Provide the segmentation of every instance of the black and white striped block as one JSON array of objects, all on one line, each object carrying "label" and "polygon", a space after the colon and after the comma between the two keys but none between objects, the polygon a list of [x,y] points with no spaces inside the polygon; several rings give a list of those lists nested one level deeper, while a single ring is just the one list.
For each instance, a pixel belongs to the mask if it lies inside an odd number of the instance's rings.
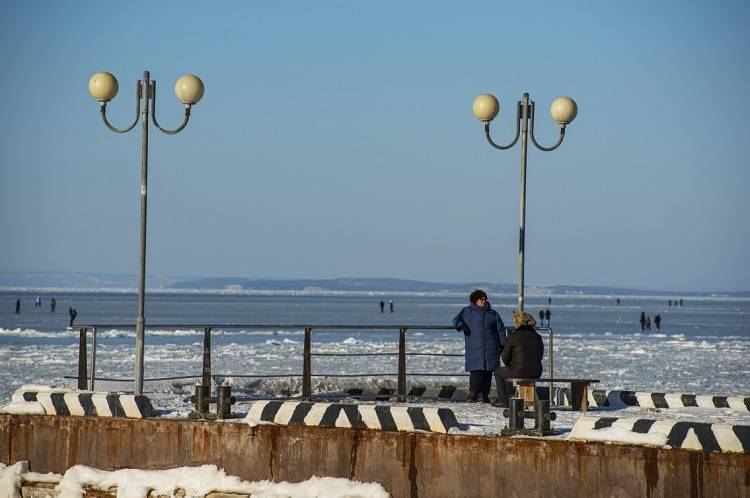
[{"label": "black and white striped block", "polygon": [[416,432],[425,432],[445,434],[452,428],[459,426],[454,414],[451,410],[443,408],[389,406],[288,401],[263,401],[254,402],[244,420],[250,425],[267,424],[312,426]]},{"label": "black and white striped block", "polygon": [[[438,387],[412,387],[407,394],[408,397],[418,397],[424,399],[444,401],[463,402],[468,400],[468,390],[459,388],[453,385],[445,385]],[[348,396],[364,401],[388,401],[393,399],[397,396],[394,388],[382,388],[376,391],[372,390],[360,389],[353,388],[346,390]],[[548,399],[548,386],[536,386],[538,399]],[[555,387],[554,394],[564,389],[559,387]]]},{"label": "black and white striped block", "polygon": [[153,416],[153,407],[148,397],[143,395],[130,395],[114,393],[83,391],[73,391],[65,389],[28,390],[21,387],[12,396],[12,402],[35,402],[40,403],[47,415],[82,416],[114,417],[125,418],[144,418]]},{"label": "black and white striped block", "polygon": [[575,440],[598,441],[632,444],[640,444],[709,452],[730,452],[750,454],[750,426],[705,423],[668,420],[632,419],[608,417],[597,417],[583,416],[578,419],[571,431],[568,439]]},{"label": "black and white striped block", "polygon": [[[466,401],[468,398],[468,391],[464,389],[460,389],[452,385],[446,385],[438,387],[426,387],[422,386],[416,387],[412,387],[406,395],[410,397],[419,397],[425,399],[430,399],[452,401]],[[395,388],[381,388],[377,390],[357,389],[353,388],[346,391],[347,395],[365,401],[387,401],[397,396]]]},{"label": "black and white striped block", "polygon": [[642,392],[615,390],[591,390],[588,395],[590,406],[599,407],[608,407],[639,406],[645,408],[677,408],[690,407],[713,408],[727,408],[750,411],[750,397],[700,395],[677,393]]}]

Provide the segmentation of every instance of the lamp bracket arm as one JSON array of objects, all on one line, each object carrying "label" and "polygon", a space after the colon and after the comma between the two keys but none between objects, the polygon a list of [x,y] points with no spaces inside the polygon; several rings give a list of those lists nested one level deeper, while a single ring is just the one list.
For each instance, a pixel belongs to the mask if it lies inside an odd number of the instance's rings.
[{"label": "lamp bracket arm", "polygon": [[535,106],[533,102],[530,104],[531,110],[531,121],[530,125],[531,129],[531,139],[533,143],[539,150],[547,152],[554,150],[560,146],[563,141],[565,134],[565,124],[560,125],[560,133],[557,142],[553,146],[549,147],[543,147],[536,141],[534,132],[535,128],[534,124]]},{"label": "lamp bracket arm", "polygon": [[152,84],[151,109],[151,113],[152,123],[162,132],[168,135],[173,135],[179,133],[187,126],[190,116],[191,105],[185,103],[185,111],[183,121],[179,127],[173,130],[169,130],[162,128],[159,124],[157,120],[156,113],[156,85],[154,81]]},{"label": "lamp bracket arm", "polygon": [[106,126],[112,131],[118,133],[125,133],[131,130],[135,127],[139,120],[140,110],[140,89],[141,83],[139,80],[137,84],[136,95],[136,114],[135,118],[133,122],[129,127],[125,128],[117,128],[112,125],[109,121],[106,114],[106,110],[107,102],[101,102],[100,107],[100,113],[103,121]]},{"label": "lamp bracket arm", "polygon": [[492,139],[490,133],[490,121],[485,122],[485,126],[484,127],[487,140],[490,145],[497,149],[506,150],[512,147],[517,143],[520,133],[521,109],[521,104],[519,101],[517,108],[516,126],[516,130],[515,135],[513,140],[510,144],[506,145],[500,145],[495,143]]}]

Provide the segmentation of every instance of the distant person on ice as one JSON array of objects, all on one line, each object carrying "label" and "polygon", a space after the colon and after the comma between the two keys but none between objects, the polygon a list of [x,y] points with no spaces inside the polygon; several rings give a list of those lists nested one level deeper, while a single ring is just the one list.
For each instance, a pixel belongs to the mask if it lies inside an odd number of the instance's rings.
[{"label": "distant person on ice", "polygon": [[37,296],[35,302],[35,307],[41,307],[42,305],[42,300],[41,296]]},{"label": "distant person on ice", "polygon": [[657,313],[654,318],[654,322],[656,327],[657,332],[658,331],[660,330],[661,318],[660,314]]},{"label": "distant person on ice", "polygon": [[54,313],[56,309],[56,300],[53,296],[50,300],[50,312]]},{"label": "distant person on ice", "polygon": [[650,315],[646,317],[646,321],[645,325],[647,330],[650,331],[651,329],[651,320]]},{"label": "distant person on ice", "polygon": [[394,304],[392,300],[390,300],[389,303],[390,313],[393,313],[394,311]]},{"label": "distant person on ice", "polygon": [[72,307],[69,307],[70,325],[71,329],[73,327],[74,323],[74,321],[77,315],[77,311],[71,306]]},{"label": "distant person on ice", "polygon": [[645,312],[641,312],[640,319],[641,330],[642,332],[645,328],[646,321]]},{"label": "distant person on ice", "polygon": [[544,324],[544,319],[545,315],[544,310],[540,309],[539,312],[540,325],[543,326]]},{"label": "distant person on ice", "polygon": [[379,303],[380,308],[380,312],[383,313],[384,311],[385,304],[383,300],[382,299]]},{"label": "distant person on ice", "polygon": [[[545,317],[547,321],[547,325],[548,327],[550,326],[550,322],[551,312],[549,309],[546,309],[545,313]],[[543,323],[542,324],[543,326]]]},{"label": "distant person on ice", "polygon": [[16,300],[15,310],[15,314],[17,315],[21,313],[21,302],[20,298]]},{"label": "distant person on ice", "polygon": [[480,395],[483,402],[489,403],[489,394],[491,387],[493,371],[500,366],[500,355],[506,339],[505,334],[504,324],[499,314],[492,309],[484,291],[477,289],[471,293],[469,297],[470,305],[463,308],[452,321],[455,329],[463,333],[465,337],[465,371],[470,372],[469,402],[477,402]]},{"label": "distant person on ice", "polygon": [[536,331],[534,327],[536,323],[533,317],[525,312],[517,312],[513,314],[514,330],[509,336],[502,354],[502,359],[505,366],[495,369],[495,376],[498,398],[492,405],[499,408],[508,408],[508,398],[506,382],[506,378],[540,378],[542,373],[542,361],[544,350],[544,345],[541,337]]}]

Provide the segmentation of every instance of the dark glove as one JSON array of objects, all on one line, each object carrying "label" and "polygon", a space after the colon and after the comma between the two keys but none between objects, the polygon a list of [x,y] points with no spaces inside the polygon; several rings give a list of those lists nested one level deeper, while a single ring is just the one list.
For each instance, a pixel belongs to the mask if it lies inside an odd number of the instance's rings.
[{"label": "dark glove", "polygon": [[470,334],[470,329],[468,325],[464,324],[463,323],[460,327],[460,331],[466,336],[469,336]]}]

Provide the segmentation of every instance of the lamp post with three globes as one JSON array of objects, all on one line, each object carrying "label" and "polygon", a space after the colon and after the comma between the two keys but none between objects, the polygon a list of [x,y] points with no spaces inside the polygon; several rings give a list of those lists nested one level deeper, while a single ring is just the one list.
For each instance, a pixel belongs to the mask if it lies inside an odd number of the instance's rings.
[{"label": "lamp post with three globes", "polygon": [[475,117],[484,123],[485,134],[489,144],[498,149],[505,150],[514,146],[517,142],[520,134],[521,140],[521,177],[519,251],[519,289],[518,304],[520,312],[524,310],[524,272],[525,222],[526,190],[527,141],[530,129],[531,140],[538,149],[544,151],[551,151],[559,147],[565,137],[565,127],[574,120],[577,114],[577,106],[574,100],[568,97],[560,97],[553,102],[550,109],[550,113],[555,122],[560,126],[560,133],[557,143],[550,147],[543,147],[536,141],[534,133],[534,117],[535,103],[529,99],[529,94],[524,92],[522,100],[517,103],[516,131],[513,141],[507,145],[497,145],[490,136],[490,122],[500,113],[500,105],[497,99],[491,94],[482,94],[474,100],[472,108]]},{"label": "lamp post with three globes", "polygon": [[111,73],[105,72],[96,73],[90,78],[88,86],[89,92],[94,99],[100,102],[100,111],[102,119],[107,128],[117,133],[125,133],[135,128],[140,117],[142,128],[141,149],[140,226],[138,307],[136,325],[136,355],[134,392],[139,395],[143,393],[144,351],[144,329],[146,246],[147,192],[148,153],[148,128],[149,112],[154,126],[164,133],[170,135],[177,134],[187,126],[190,116],[191,107],[203,98],[204,86],[201,80],[193,75],[185,75],[178,79],[175,86],[175,94],[184,106],[184,118],[180,126],[173,130],[164,129],[158,124],[156,116],[156,81],[151,80],[149,72],[145,70],[143,80],[137,81],[136,102],[136,118],[128,128],[117,128],[111,125],[106,114],[107,103],[117,95],[119,87],[117,80]]}]

